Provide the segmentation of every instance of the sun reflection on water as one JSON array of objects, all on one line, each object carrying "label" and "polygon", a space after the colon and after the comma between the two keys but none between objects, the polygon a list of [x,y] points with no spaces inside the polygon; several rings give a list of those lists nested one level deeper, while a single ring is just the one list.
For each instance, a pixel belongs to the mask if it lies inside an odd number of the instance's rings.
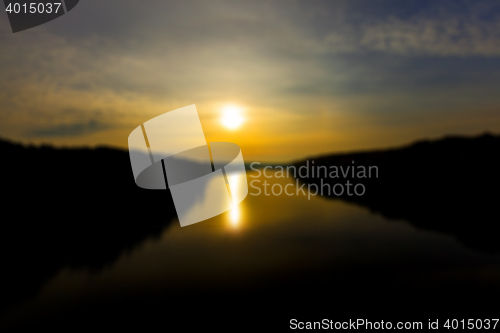
[{"label": "sun reflection on water", "polygon": [[235,205],[231,208],[230,213],[230,219],[231,225],[233,228],[237,228],[239,226],[240,220],[240,210],[238,206],[239,205]]},{"label": "sun reflection on water", "polygon": [[228,182],[230,185],[233,203],[232,201],[232,207],[229,213],[229,218],[230,224],[233,229],[239,228],[241,220],[241,211],[238,202],[235,202],[235,197],[242,186],[241,187],[241,182],[246,180],[246,174],[234,173],[227,175]]}]

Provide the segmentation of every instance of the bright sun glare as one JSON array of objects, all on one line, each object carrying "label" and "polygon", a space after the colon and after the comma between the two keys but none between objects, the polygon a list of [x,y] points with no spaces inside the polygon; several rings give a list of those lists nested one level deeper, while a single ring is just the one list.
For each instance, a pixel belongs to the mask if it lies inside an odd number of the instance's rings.
[{"label": "bright sun glare", "polygon": [[241,108],[238,107],[233,105],[226,105],[222,110],[222,117],[221,119],[222,123],[226,128],[231,129],[235,129],[239,127],[240,127],[244,120],[242,116]]}]

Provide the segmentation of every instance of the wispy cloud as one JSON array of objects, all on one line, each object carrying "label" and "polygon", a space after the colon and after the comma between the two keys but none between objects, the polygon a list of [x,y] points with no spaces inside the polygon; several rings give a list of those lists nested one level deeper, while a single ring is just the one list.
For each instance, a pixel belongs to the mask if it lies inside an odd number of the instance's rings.
[{"label": "wispy cloud", "polygon": [[51,127],[47,127],[43,128],[33,129],[27,132],[27,137],[32,138],[55,138],[60,137],[79,136],[93,133],[109,129],[113,127],[112,125],[99,122],[100,121],[92,120],[83,123],[59,124]]},{"label": "wispy cloud", "polygon": [[[382,122],[412,127],[422,114],[421,128],[433,125],[428,113],[446,110],[490,110],[500,105],[497,89],[500,82],[500,13],[498,1],[313,1],[226,1],[218,0],[125,2],[120,0],[95,1],[89,0],[79,4],[71,13],[38,28],[17,34],[0,34],[0,134],[18,139],[29,137],[56,141],[85,143],[92,134],[92,139],[120,145],[126,144],[126,133],[135,126],[163,112],[194,103],[198,105],[202,118],[215,110],[214,105],[229,101],[239,102],[263,118],[258,127],[270,129],[267,142],[278,141],[272,134],[276,119],[286,119],[291,133],[308,118],[312,122],[320,115],[332,115],[336,122],[331,128],[337,130],[345,123],[345,131],[359,131],[361,127],[372,126],[374,134]],[[291,124],[299,114],[300,124]],[[102,110],[100,117],[93,114],[94,110]],[[0,14],[0,27],[6,23]]]},{"label": "wispy cloud", "polygon": [[364,26],[359,43],[361,47],[371,50],[415,56],[422,55],[457,56],[465,57],[470,56],[500,56],[500,17],[492,22],[483,22],[476,18],[453,17],[429,19],[421,17],[417,17],[407,21],[392,17],[383,22]]}]

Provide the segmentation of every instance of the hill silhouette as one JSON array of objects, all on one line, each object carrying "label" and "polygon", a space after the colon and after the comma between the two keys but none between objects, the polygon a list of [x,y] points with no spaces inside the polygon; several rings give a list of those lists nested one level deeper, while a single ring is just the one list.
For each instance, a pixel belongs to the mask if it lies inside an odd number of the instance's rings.
[{"label": "hill silhouette", "polygon": [[[498,209],[500,182],[500,136],[485,134],[477,137],[449,137],[434,141],[420,141],[405,147],[383,150],[315,157],[293,164],[297,167],[308,166],[311,176],[313,167],[326,166],[372,166],[378,166],[378,177],[366,178],[353,178],[351,172],[344,178],[326,178],[322,181],[332,186],[338,183],[345,184],[348,179],[352,184],[361,183],[365,185],[366,193],[360,196],[349,195],[345,192],[339,196],[327,192],[325,187],[326,197],[336,198],[363,206],[389,219],[404,219],[417,228],[435,231],[451,235],[470,248],[491,253],[499,253],[500,247],[497,235],[500,230]],[[302,183],[321,185],[321,178],[308,178],[297,176]]]},{"label": "hill silhouette", "polygon": [[103,147],[92,149],[57,149],[50,146],[26,146],[0,139],[0,150],[3,162],[0,167],[2,178],[2,206],[3,220],[0,226],[0,259],[3,264],[0,305],[0,313],[13,304],[35,295],[44,283],[64,267],[83,268],[96,271],[115,261],[118,257],[149,238],[159,236],[161,232],[176,216],[175,209],[169,191],[143,190],[135,185],[130,166],[128,151]]}]

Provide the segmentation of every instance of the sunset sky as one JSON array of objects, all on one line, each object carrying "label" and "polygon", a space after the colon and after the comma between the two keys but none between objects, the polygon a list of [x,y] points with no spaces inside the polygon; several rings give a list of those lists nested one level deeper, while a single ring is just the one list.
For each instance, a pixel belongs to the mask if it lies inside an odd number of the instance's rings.
[{"label": "sunset sky", "polygon": [[[129,133],[140,124],[162,113],[195,103],[208,141],[228,141],[239,144],[246,160],[263,161],[288,161],[323,153],[381,148],[406,144],[418,139],[437,138],[451,134],[476,134],[500,131],[500,1],[494,1],[296,1],[220,1],[216,0],[184,1],[166,1],[82,0],[71,12],[47,24],[15,34],[11,32],[6,13],[0,14],[0,137],[26,143],[50,143],[55,145],[93,146],[103,144],[126,148]],[[235,127],[227,124],[228,108],[240,114]]]}]

